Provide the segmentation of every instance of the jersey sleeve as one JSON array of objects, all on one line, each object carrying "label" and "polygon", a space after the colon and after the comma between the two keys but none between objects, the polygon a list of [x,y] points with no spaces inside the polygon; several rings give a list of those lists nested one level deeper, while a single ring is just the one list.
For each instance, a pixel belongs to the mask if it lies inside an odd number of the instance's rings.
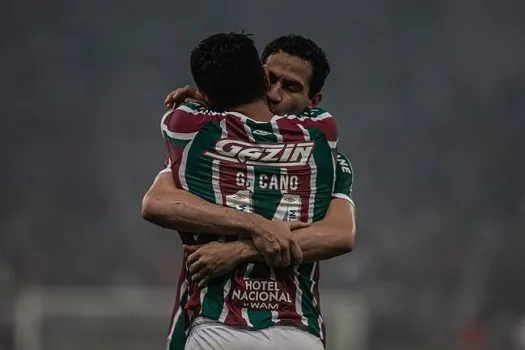
[{"label": "jersey sleeve", "polygon": [[354,205],[354,201],[352,195],[354,175],[353,169],[350,160],[343,154],[338,152],[336,158],[336,177],[334,189],[332,197],[337,198],[348,200],[350,202]]},{"label": "jersey sleeve", "polygon": [[217,118],[217,114],[206,110],[202,105],[195,103],[190,103],[179,106],[178,108],[167,111],[162,118],[161,123],[161,130],[167,151],[164,170],[167,171],[171,170],[175,164],[179,164],[182,157],[182,154],[185,148],[196,135],[203,126]]},{"label": "jersey sleeve", "polygon": [[331,149],[334,151],[337,149],[338,137],[338,129],[336,121],[334,117],[330,113],[323,109],[319,108],[313,108],[307,110],[300,114],[299,118],[300,117],[305,127],[310,128],[314,128],[320,130],[325,136]]}]

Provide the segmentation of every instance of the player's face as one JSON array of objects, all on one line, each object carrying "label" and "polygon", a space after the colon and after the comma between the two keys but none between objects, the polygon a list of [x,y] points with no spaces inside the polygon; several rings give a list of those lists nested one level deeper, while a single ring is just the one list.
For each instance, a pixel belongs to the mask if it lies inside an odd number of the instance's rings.
[{"label": "player's face", "polygon": [[313,69],[311,63],[298,57],[281,51],[271,55],[266,60],[265,65],[268,75],[270,86],[267,96],[268,103],[273,113],[278,114],[298,114],[308,108],[312,108],[318,105],[321,101],[322,96],[320,93],[311,98],[309,96],[309,84],[312,74]]}]

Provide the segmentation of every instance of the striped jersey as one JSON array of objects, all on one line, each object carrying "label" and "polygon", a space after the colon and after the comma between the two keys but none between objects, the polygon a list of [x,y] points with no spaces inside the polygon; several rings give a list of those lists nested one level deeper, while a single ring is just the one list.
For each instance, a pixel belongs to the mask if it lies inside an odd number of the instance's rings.
[{"label": "striped jersey", "polygon": [[[182,264],[177,287],[177,292],[168,330],[167,350],[184,350],[189,330],[190,322],[189,315],[184,311],[188,301],[189,295],[186,265]],[[334,191],[332,197],[346,200],[354,204],[352,192],[353,188],[353,169],[349,158],[340,153],[337,153],[336,180]],[[171,171],[169,168],[167,171]]]},{"label": "striped jersey", "polygon": [[[321,109],[311,109],[297,116],[274,116],[269,122],[259,122],[237,112],[218,113],[209,111],[196,104],[186,104],[165,114],[161,124],[169,155],[169,162],[174,179],[178,186],[210,202],[248,212],[256,213],[270,219],[290,221],[299,220],[307,222],[318,221],[324,217],[333,196],[350,200],[350,182],[346,181],[339,191],[336,187],[336,159],[332,156],[337,144],[337,129],[334,118],[327,112]],[[185,307],[185,315],[201,316],[233,326],[260,329],[279,324],[301,326],[323,339],[323,321],[320,313],[318,284],[319,268],[317,261],[290,268],[271,268],[262,263],[251,263],[213,281],[205,288],[201,289],[186,278],[185,266],[182,272],[178,299]],[[217,235],[180,233],[185,244],[200,244],[219,239]],[[183,312],[179,307],[173,316],[171,334],[175,331],[176,321]],[[341,168],[341,160],[337,157],[338,172]]]}]

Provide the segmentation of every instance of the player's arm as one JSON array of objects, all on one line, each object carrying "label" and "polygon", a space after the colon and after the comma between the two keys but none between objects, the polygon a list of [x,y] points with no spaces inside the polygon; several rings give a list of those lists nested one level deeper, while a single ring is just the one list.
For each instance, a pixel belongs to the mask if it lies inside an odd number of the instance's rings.
[{"label": "player's arm", "polygon": [[[294,237],[297,241],[303,252],[303,257],[304,261],[313,261],[329,259],[349,252],[354,249],[355,243],[356,222],[355,215],[355,206],[352,197],[353,178],[354,176],[350,161],[347,157],[340,153],[337,154],[336,177],[336,181],[330,205],[326,215],[322,220],[314,223],[308,228],[300,229],[293,232]],[[247,261],[256,260],[260,260],[250,243],[245,241],[242,244],[240,255]]]},{"label": "player's arm", "polygon": [[[355,209],[353,204],[344,199],[335,198],[331,202],[328,212],[324,219],[312,224],[310,227],[293,231],[293,235],[297,242],[303,253],[303,261],[313,261],[326,260],[352,251],[355,245],[355,233],[356,229],[355,216]],[[251,241],[241,241],[237,242],[226,243],[232,245],[232,255],[237,256],[238,263],[251,262],[263,262],[263,260]]]},{"label": "player's arm", "polygon": [[[355,225],[355,213],[353,204],[344,199],[334,198],[331,203],[326,217],[322,220],[313,224],[308,228],[296,230],[292,233],[303,253],[303,261],[313,261],[326,260],[350,252],[354,247]],[[250,239],[225,243],[214,242],[199,246],[185,246],[185,250],[189,253],[187,261],[191,278],[194,282],[198,282],[200,286],[206,286],[210,280],[230,272],[240,265],[250,262],[264,262],[263,258]]]},{"label": "player's arm", "polygon": [[[353,172],[350,161],[343,154],[337,154],[336,183],[334,187],[333,197],[326,215],[323,219],[307,228],[296,230],[292,233],[303,252],[303,260],[308,261],[326,260],[349,252],[355,247],[355,238],[356,226],[354,202],[352,198]],[[188,261],[190,274],[195,281],[199,281],[204,285],[211,279],[229,272],[239,265],[248,262],[264,262],[251,240],[244,240],[226,243],[208,244],[198,247],[185,247],[189,254]]]},{"label": "player's arm", "polygon": [[233,208],[224,207],[209,202],[187,191],[177,188],[170,171],[161,171],[156,177],[153,183],[143,198],[142,203],[142,214],[143,218],[159,226],[184,232],[203,232],[220,235],[251,235],[259,223],[265,219],[255,214],[242,212]]},{"label": "player's arm", "polygon": [[[291,229],[310,226],[304,223],[294,223],[295,227],[282,222],[270,221],[259,215],[250,213],[244,213],[235,209],[225,207],[208,202],[201,198],[177,187],[173,177],[173,173],[168,170],[159,174],[153,184],[144,197],[142,203],[142,215],[146,220],[163,227],[185,232],[201,232],[220,235],[237,235],[244,234],[249,236],[264,257],[267,264],[273,266],[289,265],[292,261],[297,262],[302,261],[302,253],[291,233]],[[177,110],[168,112],[162,119],[161,126],[168,150],[170,169],[176,169],[181,160],[183,152],[203,124],[209,122],[206,118],[193,110],[188,113],[188,106],[180,106]],[[209,113],[213,117],[217,114]]]},{"label": "player's arm", "polygon": [[331,202],[327,213],[323,219],[313,224],[310,228],[294,231],[294,235],[303,251],[303,258],[307,261],[325,260],[353,251],[355,244],[356,221],[355,214],[355,207],[352,195],[354,173],[349,159],[341,153],[336,153],[336,180]]},{"label": "player's arm", "polygon": [[184,150],[202,127],[204,125],[211,121],[213,117],[201,106],[195,103],[180,105],[177,109],[166,112],[161,121],[161,130],[168,153],[167,167],[157,175],[153,183],[143,198],[142,203],[142,215],[144,219],[162,227],[173,229],[183,232],[205,232],[210,234],[225,235],[251,234],[258,221],[263,218],[253,214],[245,215],[241,211],[212,204],[201,198],[182,189],[178,188],[174,179],[172,168],[176,170],[176,165],[180,164]]},{"label": "player's arm", "polygon": [[308,228],[302,229],[292,232],[303,252],[303,261],[316,261],[328,259],[351,252],[354,248],[355,244],[355,233],[356,229],[355,214],[355,209],[354,205],[344,199],[334,198],[331,202],[328,212],[324,219],[314,224]]},{"label": "player's arm", "polygon": [[256,214],[243,212],[233,208],[225,207],[211,203],[199,197],[184,190],[178,189],[169,171],[162,171],[156,178],[154,182],[144,197],[142,203],[142,215],[144,219],[162,227],[177,230],[181,232],[203,232],[220,235],[248,235],[252,240],[254,249],[259,252],[262,260],[270,266],[288,266],[291,262],[298,263],[302,262],[302,253],[290,230],[309,226],[309,224],[300,222],[288,223],[268,220]]}]

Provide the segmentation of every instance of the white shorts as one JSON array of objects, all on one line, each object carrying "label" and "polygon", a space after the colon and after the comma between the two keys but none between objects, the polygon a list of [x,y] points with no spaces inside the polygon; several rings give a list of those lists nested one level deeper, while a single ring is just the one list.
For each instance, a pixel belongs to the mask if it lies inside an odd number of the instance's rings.
[{"label": "white shorts", "polygon": [[186,342],[185,350],[265,350],[269,349],[282,350],[323,350],[324,346],[320,339],[309,333],[298,328],[290,326],[275,326],[260,330],[251,330],[231,327],[220,323],[198,318],[193,324],[190,333]]}]

